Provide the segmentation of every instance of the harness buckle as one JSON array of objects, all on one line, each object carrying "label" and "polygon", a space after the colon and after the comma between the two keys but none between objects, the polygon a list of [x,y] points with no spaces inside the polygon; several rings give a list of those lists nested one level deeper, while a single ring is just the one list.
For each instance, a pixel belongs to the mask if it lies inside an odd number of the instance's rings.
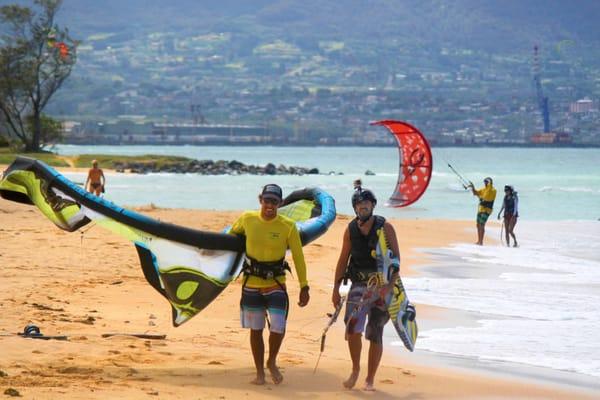
[{"label": "harness buckle", "polygon": [[272,262],[260,262],[253,259],[247,256],[244,264],[243,271],[246,275],[250,275],[259,277],[263,279],[275,279],[276,277],[285,275],[285,271],[290,269],[288,263],[283,259],[278,261]]}]

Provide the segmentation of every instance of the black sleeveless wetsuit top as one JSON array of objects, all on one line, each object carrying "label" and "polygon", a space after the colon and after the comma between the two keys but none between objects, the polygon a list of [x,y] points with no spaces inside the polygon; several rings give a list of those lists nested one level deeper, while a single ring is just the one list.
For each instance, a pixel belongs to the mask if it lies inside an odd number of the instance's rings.
[{"label": "black sleeveless wetsuit top", "polygon": [[363,236],[358,226],[357,218],[350,222],[349,227],[351,245],[350,258],[348,269],[349,276],[352,282],[359,282],[366,281],[371,273],[377,272],[377,261],[374,255],[378,240],[377,234],[377,230],[383,226],[385,222],[385,218],[380,216],[374,216],[375,220],[368,234]]},{"label": "black sleeveless wetsuit top", "polygon": [[504,201],[504,207],[505,211],[504,212],[504,216],[510,216],[514,215],[515,207],[515,200],[514,196],[505,196]]}]

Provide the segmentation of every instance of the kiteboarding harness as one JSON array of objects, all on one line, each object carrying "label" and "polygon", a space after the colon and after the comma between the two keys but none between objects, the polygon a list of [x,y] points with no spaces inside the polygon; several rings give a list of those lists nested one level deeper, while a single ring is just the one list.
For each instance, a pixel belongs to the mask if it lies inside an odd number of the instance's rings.
[{"label": "kiteboarding harness", "polygon": [[367,282],[370,276],[378,272],[378,268],[376,256],[376,250],[379,239],[379,235],[383,235],[383,227],[385,223],[385,218],[381,216],[375,215],[373,225],[366,236],[362,234],[358,225],[358,219],[354,219],[349,225],[349,231],[351,244],[350,259],[344,278],[345,284],[349,278],[352,282]]}]

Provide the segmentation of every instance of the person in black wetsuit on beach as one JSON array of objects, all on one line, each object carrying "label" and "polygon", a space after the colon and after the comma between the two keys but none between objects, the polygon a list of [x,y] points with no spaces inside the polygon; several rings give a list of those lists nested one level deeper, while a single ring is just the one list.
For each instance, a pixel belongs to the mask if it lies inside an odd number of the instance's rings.
[{"label": "person in black wetsuit on beach", "polygon": [[505,234],[507,246],[510,246],[510,236],[512,236],[514,242],[513,247],[519,247],[514,233],[514,229],[518,218],[518,197],[517,193],[511,185],[505,185],[504,190],[505,194],[502,206],[498,214],[498,220],[503,210],[504,212],[503,216],[504,220]]}]

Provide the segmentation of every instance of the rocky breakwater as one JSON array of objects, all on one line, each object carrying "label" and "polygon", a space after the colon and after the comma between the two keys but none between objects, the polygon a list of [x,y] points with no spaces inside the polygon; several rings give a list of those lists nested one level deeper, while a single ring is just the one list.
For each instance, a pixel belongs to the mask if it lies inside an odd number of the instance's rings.
[{"label": "rocky breakwater", "polygon": [[206,175],[237,175],[241,174],[264,175],[294,175],[319,174],[318,168],[311,168],[279,165],[279,166],[269,163],[264,166],[252,165],[247,165],[241,162],[235,160],[231,161],[220,160],[216,161],[210,160],[191,160],[182,162],[159,163],[150,161],[148,162],[114,162],[114,169],[119,172],[141,173],[139,174],[164,172],[169,173],[194,173]]}]

